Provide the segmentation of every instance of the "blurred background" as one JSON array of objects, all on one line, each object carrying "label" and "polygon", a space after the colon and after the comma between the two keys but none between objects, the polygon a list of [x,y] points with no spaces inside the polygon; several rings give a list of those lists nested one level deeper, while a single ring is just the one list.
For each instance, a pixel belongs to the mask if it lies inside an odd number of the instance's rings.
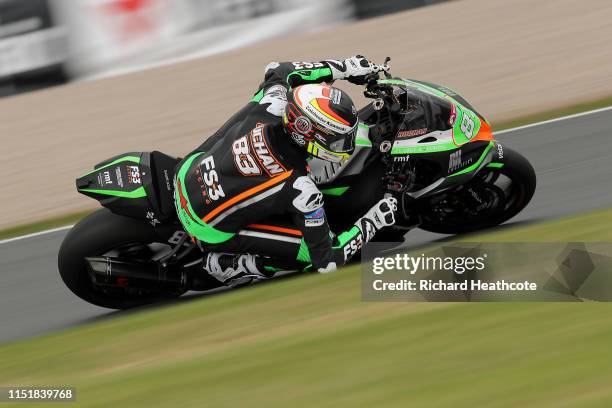
[{"label": "blurred background", "polygon": [[76,80],[82,80],[120,74],[205,56],[241,47],[270,38],[312,32],[359,19],[364,19],[445,1],[443,0],[206,0],[0,0],[0,96],[6,96]]}]

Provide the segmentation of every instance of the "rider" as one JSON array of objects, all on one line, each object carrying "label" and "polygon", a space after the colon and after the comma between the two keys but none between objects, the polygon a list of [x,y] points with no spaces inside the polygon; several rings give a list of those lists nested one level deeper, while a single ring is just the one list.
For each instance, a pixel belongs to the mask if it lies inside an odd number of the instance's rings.
[{"label": "rider", "polygon": [[[363,84],[366,76],[389,68],[375,65],[362,56],[354,56],[343,61],[329,60],[318,62],[272,62],[266,66],[264,80],[248,105],[233,116],[214,134],[179,164],[175,181],[175,201],[178,215],[184,227],[205,254],[203,264],[204,271],[226,285],[233,286],[269,277],[282,268],[293,268],[299,264],[323,272],[328,272],[343,264],[382,227],[394,224],[394,212],[398,205],[394,198],[383,198],[353,225],[351,229],[336,236],[330,232],[323,207],[323,196],[309,176],[308,158],[313,157],[337,163],[346,160],[354,150],[358,119],[356,109],[348,94],[328,84],[338,79],[345,79],[352,83]],[[273,221],[265,221],[272,216]]]}]

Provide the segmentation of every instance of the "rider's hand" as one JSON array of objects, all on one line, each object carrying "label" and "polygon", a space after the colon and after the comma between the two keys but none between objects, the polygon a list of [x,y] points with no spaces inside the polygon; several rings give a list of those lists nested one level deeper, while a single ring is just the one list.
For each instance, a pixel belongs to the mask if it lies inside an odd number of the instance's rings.
[{"label": "rider's hand", "polygon": [[346,67],[346,71],[342,79],[346,79],[350,82],[359,85],[363,85],[366,81],[365,79],[367,75],[374,74],[383,71],[388,71],[389,67],[386,65],[381,65],[381,66],[374,64],[366,58],[360,55],[358,55],[345,59],[344,63]]},{"label": "rider's hand", "polygon": [[371,222],[375,227],[377,231],[384,227],[395,225],[395,211],[397,211],[397,206],[398,202],[396,198],[392,197],[388,197],[382,199],[377,203],[365,214],[363,218]]}]

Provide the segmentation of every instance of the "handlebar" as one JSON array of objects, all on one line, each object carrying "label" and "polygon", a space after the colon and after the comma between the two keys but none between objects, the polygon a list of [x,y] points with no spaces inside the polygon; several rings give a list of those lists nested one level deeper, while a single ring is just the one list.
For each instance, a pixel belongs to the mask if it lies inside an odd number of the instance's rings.
[{"label": "handlebar", "polygon": [[365,97],[374,99],[379,98],[383,98],[386,96],[392,95],[392,87],[388,85],[382,85],[378,83],[380,72],[383,72],[384,76],[388,79],[392,78],[392,76],[389,72],[389,63],[391,59],[390,57],[386,57],[384,63],[379,67],[383,67],[387,69],[381,69],[379,72],[366,76],[365,81],[365,85],[364,95]]}]

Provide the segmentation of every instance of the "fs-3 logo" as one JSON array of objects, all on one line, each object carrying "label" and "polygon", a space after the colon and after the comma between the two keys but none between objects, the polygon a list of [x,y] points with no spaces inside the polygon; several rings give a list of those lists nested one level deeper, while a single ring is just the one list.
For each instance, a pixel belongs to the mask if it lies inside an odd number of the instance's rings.
[{"label": "fs-3 logo", "polygon": [[457,150],[456,152],[450,154],[449,161],[449,165],[448,169],[449,173],[457,169],[462,166],[461,154],[461,150]]},{"label": "fs-3 logo", "polygon": [[343,250],[344,256],[344,260],[346,261],[351,257],[358,251],[361,249],[364,243],[362,234],[361,232],[356,236],[344,246]]},{"label": "fs-3 logo", "polygon": [[140,171],[138,166],[129,165],[125,167],[127,168],[128,183],[137,184],[141,184],[141,180]]},{"label": "fs-3 logo", "polygon": [[203,183],[206,190],[207,195],[210,200],[214,201],[226,196],[219,181],[218,175],[215,169],[215,165],[213,156],[208,156],[202,160],[199,167],[200,171],[198,175],[198,182]]}]

